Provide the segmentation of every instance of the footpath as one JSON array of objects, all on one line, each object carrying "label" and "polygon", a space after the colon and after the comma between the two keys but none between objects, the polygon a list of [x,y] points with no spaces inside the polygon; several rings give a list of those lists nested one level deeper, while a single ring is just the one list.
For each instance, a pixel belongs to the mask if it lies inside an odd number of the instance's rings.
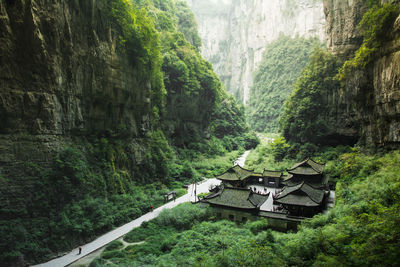
[{"label": "footpath", "polygon": [[[178,198],[174,201],[172,201],[134,220],[107,233],[99,237],[93,241],[85,245],[81,246],[82,250],[81,254],[78,254],[79,248],[74,249],[66,255],[54,259],[48,262],[33,266],[42,267],[57,267],[66,266],[84,257],[102,247],[126,234],[135,228],[139,227],[142,222],[151,220],[157,217],[162,210],[172,208],[184,202],[194,202],[196,201],[194,193],[195,185],[193,184],[188,187],[188,193]],[[196,190],[197,194],[209,192],[210,185],[216,185],[220,183],[220,181],[214,178],[212,179],[208,179],[196,185]],[[243,167],[246,158],[250,151],[246,151],[235,163]]]},{"label": "footpath", "polygon": [[[56,258],[48,262],[40,264],[33,266],[44,267],[54,267],[65,266],[70,264],[89,254],[126,234],[131,231],[131,230],[140,226],[142,222],[151,220],[155,218],[159,215],[162,210],[172,208],[182,203],[192,201],[190,202],[195,202],[194,187],[194,183],[188,187],[188,193],[178,198],[174,201],[169,202],[153,211],[143,215],[140,217],[103,235],[91,242],[82,246],[82,250],[81,254],[78,254],[78,248],[74,249],[70,252],[62,257]],[[221,182],[216,179],[209,179],[197,184],[196,188],[197,194],[202,193],[208,192],[210,186],[218,184]]]}]

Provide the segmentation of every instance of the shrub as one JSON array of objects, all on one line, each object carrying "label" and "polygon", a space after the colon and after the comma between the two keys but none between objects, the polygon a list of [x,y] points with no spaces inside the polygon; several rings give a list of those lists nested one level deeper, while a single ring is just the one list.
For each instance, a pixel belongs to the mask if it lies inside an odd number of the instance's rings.
[{"label": "shrub", "polygon": [[117,250],[113,250],[111,251],[105,251],[101,254],[101,258],[103,259],[120,258],[124,258],[126,255],[127,254],[123,251]]},{"label": "shrub", "polygon": [[155,223],[158,225],[171,226],[179,230],[188,229],[197,222],[202,221],[208,218],[210,214],[208,209],[189,203],[185,203],[180,205],[173,209],[163,210],[160,214],[155,220]]},{"label": "shrub", "polygon": [[115,240],[113,241],[106,246],[105,251],[118,250],[122,248],[123,247],[123,243],[122,242],[118,240]]},{"label": "shrub", "polygon": [[266,219],[262,218],[255,221],[249,222],[248,222],[243,226],[248,229],[252,232],[252,233],[256,235],[256,234],[260,233],[260,232],[268,229],[268,222]]},{"label": "shrub", "polygon": [[271,151],[275,161],[281,161],[284,157],[288,155],[288,150],[289,152],[290,145],[286,143],[286,141],[284,137],[278,137],[280,138],[275,138],[273,142],[270,145]]}]

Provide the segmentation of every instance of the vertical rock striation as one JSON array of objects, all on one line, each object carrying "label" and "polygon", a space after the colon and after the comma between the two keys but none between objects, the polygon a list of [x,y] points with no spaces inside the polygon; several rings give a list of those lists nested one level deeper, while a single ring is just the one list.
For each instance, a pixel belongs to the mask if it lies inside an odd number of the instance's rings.
[{"label": "vertical rock striation", "polygon": [[199,33],[203,43],[202,50],[202,55],[212,63],[216,72],[226,86],[227,90],[246,103],[249,95],[249,89],[252,84],[253,72],[261,61],[263,51],[268,43],[274,40],[281,34],[289,36],[318,36],[321,40],[325,40],[324,29],[325,24],[322,0],[305,0],[301,1],[285,0],[270,0],[266,1],[260,0],[188,0],[189,4],[194,12],[199,26]]},{"label": "vertical rock striation", "polygon": [[36,177],[30,177],[25,166],[32,161],[42,167],[51,165],[57,152],[72,144],[75,137],[86,137],[99,134],[113,134],[122,128],[132,138],[125,140],[127,149],[131,152],[131,167],[143,158],[143,143],[139,140],[147,132],[151,130],[151,82],[149,74],[144,70],[135,67],[127,56],[117,50],[118,35],[112,31],[105,1],[88,0],[83,1],[43,0],[0,0],[0,188],[0,203],[13,208],[24,203],[11,203],[17,199],[29,201],[33,193],[29,187]]},{"label": "vertical rock striation", "polygon": [[0,50],[2,57],[0,76],[1,83],[0,102],[0,109],[3,122],[0,127],[0,133],[56,134],[63,135],[78,131],[88,133],[115,129],[118,125],[123,124],[135,135],[140,134],[140,129],[148,128],[147,117],[150,111],[150,87],[149,77],[130,64],[128,58],[116,52],[117,36],[112,33],[104,6],[105,1],[23,1],[11,1],[1,0],[0,36],[1,40]]},{"label": "vertical rock striation", "polygon": [[[330,107],[331,112],[328,117],[337,132],[354,139],[360,138],[360,142],[365,145],[398,147],[400,142],[400,26],[400,16],[389,30],[389,38],[380,49],[374,61],[363,70],[356,71],[338,90],[327,95],[327,103]],[[362,37],[357,27],[367,9],[366,1],[359,0],[347,1],[335,0],[324,0],[324,6],[327,24],[326,32],[329,49],[340,58],[345,60],[352,56],[362,43]]]}]

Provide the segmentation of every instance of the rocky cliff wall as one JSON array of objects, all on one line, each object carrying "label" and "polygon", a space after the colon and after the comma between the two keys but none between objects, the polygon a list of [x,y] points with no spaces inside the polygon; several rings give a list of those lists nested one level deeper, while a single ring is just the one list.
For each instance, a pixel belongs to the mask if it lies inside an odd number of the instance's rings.
[{"label": "rocky cliff wall", "polygon": [[[400,143],[400,27],[400,16],[392,28],[388,29],[390,39],[381,47],[372,63],[368,65],[366,69],[355,71],[349,80],[344,82],[340,88],[327,96],[327,104],[332,108],[328,118],[338,133],[353,139],[359,139],[362,144],[378,147],[383,146],[392,146],[397,147]],[[327,23],[326,34],[328,38],[328,48],[344,61],[353,55],[362,43],[362,37],[357,27],[367,7],[365,1],[359,0],[348,1],[334,0],[324,0],[324,7]]]},{"label": "rocky cliff wall", "polygon": [[24,194],[29,198],[29,176],[26,172],[26,164],[33,161],[43,167],[51,163],[56,152],[74,143],[73,139],[95,135],[111,135],[121,130],[132,138],[124,140],[133,160],[131,165],[140,161],[144,152],[140,140],[151,128],[150,117],[151,105],[150,100],[151,86],[149,74],[133,65],[125,54],[117,52],[118,35],[111,30],[110,22],[105,5],[106,1],[86,0],[77,1],[49,0],[0,0],[0,153],[0,183],[7,183],[1,188],[7,190],[7,202],[17,198],[12,193]]},{"label": "rocky cliff wall", "polygon": [[126,56],[116,52],[118,36],[112,33],[106,14],[102,11],[105,1],[48,1],[44,0],[32,1],[1,1],[1,44],[0,49],[2,56],[1,75],[0,109],[3,123],[0,127],[0,133],[56,134],[61,135],[79,131],[88,133],[115,129],[118,125],[123,124],[137,136],[141,129],[148,128],[146,123],[150,108],[150,87],[149,77],[130,65]]},{"label": "rocky cliff wall", "polygon": [[252,84],[253,74],[261,60],[263,51],[268,43],[274,40],[281,34],[289,36],[318,36],[323,42],[325,38],[324,29],[325,23],[322,0],[305,0],[301,1],[285,0],[210,0],[188,0],[189,4],[194,12],[199,26],[199,33],[203,43],[202,48],[202,55],[212,63],[216,72],[220,77],[229,92],[246,103],[249,95],[249,89]]}]

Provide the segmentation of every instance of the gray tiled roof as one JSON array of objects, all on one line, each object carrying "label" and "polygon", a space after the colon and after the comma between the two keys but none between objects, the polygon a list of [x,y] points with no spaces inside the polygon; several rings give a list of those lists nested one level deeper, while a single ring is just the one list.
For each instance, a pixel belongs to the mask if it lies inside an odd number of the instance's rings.
[{"label": "gray tiled roof", "polygon": [[326,165],[317,163],[316,162],[309,158],[307,158],[307,159],[299,163],[295,164],[292,168],[286,170],[291,174],[310,175],[315,175],[322,174],[322,173],[325,166]]},{"label": "gray tiled roof", "polygon": [[246,209],[255,209],[260,207],[267,199],[269,195],[262,195],[254,193],[249,189],[224,187],[218,194],[214,194],[206,197],[204,201],[212,204],[230,207]]},{"label": "gray tiled roof", "polygon": [[240,181],[245,179],[253,175],[253,171],[244,169],[238,165],[235,165],[235,166],[231,168],[224,173],[218,176],[216,176],[216,178],[221,180],[236,181]]},{"label": "gray tiled roof", "polygon": [[324,190],[317,189],[304,182],[298,184],[293,186],[286,186],[284,189],[275,199],[276,202],[282,204],[300,205],[305,206],[318,206],[322,203],[324,196]]}]

